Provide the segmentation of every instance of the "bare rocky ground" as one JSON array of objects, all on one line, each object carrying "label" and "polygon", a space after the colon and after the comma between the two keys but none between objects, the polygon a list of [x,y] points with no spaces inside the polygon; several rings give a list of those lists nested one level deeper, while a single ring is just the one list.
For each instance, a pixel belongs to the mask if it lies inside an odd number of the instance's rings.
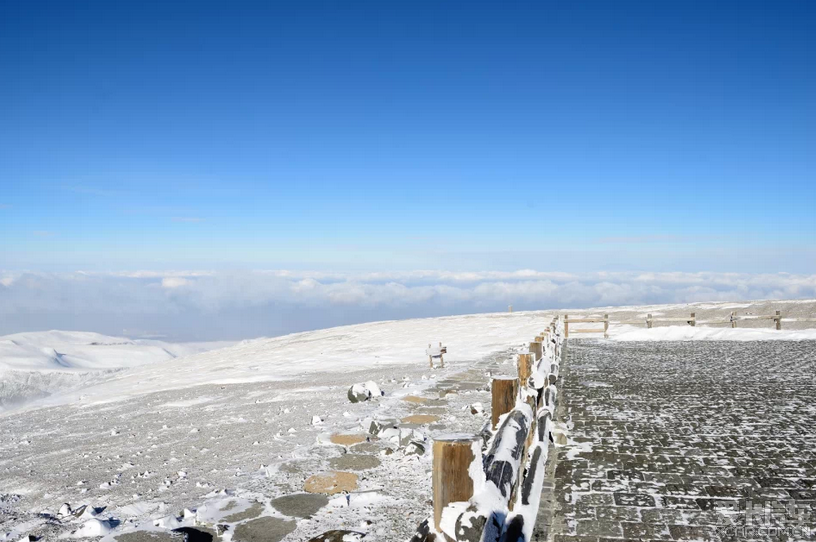
[{"label": "bare rocky ground", "polygon": [[[220,528],[225,540],[247,541],[304,540],[332,529],[346,529],[368,534],[370,540],[406,540],[430,511],[430,440],[436,435],[451,432],[479,433],[488,415],[471,412],[470,404],[482,403],[489,414],[488,370],[514,372],[511,350],[482,359],[459,363],[431,371],[425,361],[399,371],[387,370],[312,375],[309,380],[197,387],[151,394],[109,404],[83,408],[74,406],[44,408],[5,415],[0,426],[0,530],[6,540],[17,540],[29,534],[47,541],[74,533],[92,517],[57,517],[63,502],[75,509],[84,504],[103,511],[96,517],[116,527],[108,536],[124,542],[152,541],[176,528],[195,525],[206,531],[205,541]],[[335,472],[347,473],[353,484],[349,495],[304,494],[305,487],[320,492],[316,485]],[[346,396],[350,383],[375,380],[387,394],[378,400],[352,404]],[[401,435],[395,439],[370,434],[370,419],[393,420]],[[314,415],[324,420],[313,426]]]},{"label": "bare rocky ground", "polygon": [[562,370],[560,416],[569,428],[569,445],[558,448],[554,479],[554,509],[541,515],[540,540],[553,539],[557,542],[598,542],[610,539],[645,540],[811,540],[816,538],[816,379],[816,341],[615,343],[607,340],[570,340]]}]

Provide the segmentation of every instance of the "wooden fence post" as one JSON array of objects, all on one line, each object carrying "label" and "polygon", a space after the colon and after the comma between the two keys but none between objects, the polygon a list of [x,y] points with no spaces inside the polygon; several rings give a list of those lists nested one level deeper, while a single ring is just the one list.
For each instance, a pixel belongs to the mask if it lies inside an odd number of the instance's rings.
[{"label": "wooden fence post", "polygon": [[692,312],[690,316],[691,316],[689,323],[692,327],[695,327],[696,325],[696,313],[694,312]]},{"label": "wooden fence post", "polygon": [[534,362],[536,362],[542,358],[543,354],[543,336],[536,336],[533,342],[530,343],[530,351],[534,356]]},{"label": "wooden fence post", "polygon": [[518,354],[518,372],[519,382],[522,389],[527,387],[529,379],[532,375],[532,360],[530,354]]},{"label": "wooden fence post", "polygon": [[569,336],[569,328],[568,315],[564,314],[564,338],[568,338]]},{"label": "wooden fence post", "polygon": [[469,473],[470,468],[475,459],[474,454],[474,449],[480,449],[481,437],[477,436],[467,437],[455,436],[436,439],[433,443],[433,468],[432,475],[434,518],[434,524],[437,531],[441,532],[440,524],[443,510],[449,503],[467,501],[473,496],[473,481]]},{"label": "wooden fence post", "polygon": [[[429,354],[429,364],[430,368],[433,368],[433,356]],[[431,343],[428,344],[428,348],[430,351],[431,347]]]},{"label": "wooden fence post", "polygon": [[647,323],[647,328],[650,329],[653,327],[653,320],[652,315],[650,312],[648,315],[647,313],[646,325]]},{"label": "wooden fence post", "polygon": [[608,338],[609,320],[609,316],[608,314],[604,314],[604,338]]},{"label": "wooden fence post", "polygon": [[782,329],[781,322],[781,311],[776,309],[775,314],[775,318],[774,318],[776,326],[776,330],[780,330]]},{"label": "wooden fence post", "polygon": [[491,416],[492,426],[495,431],[500,417],[510,411],[514,408],[518,396],[519,384],[518,379],[510,377],[498,377],[492,379],[491,392]]},{"label": "wooden fence post", "polygon": [[736,328],[737,327],[736,312],[737,311],[732,311],[731,313],[731,317],[730,319],[732,328]]}]

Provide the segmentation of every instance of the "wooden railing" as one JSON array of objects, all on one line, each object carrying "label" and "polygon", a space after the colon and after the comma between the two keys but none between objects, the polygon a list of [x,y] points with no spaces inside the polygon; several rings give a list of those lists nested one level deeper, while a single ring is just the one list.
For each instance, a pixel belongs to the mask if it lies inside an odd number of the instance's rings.
[{"label": "wooden railing", "polygon": [[[690,313],[690,317],[670,317],[656,318],[649,314],[645,318],[611,321],[606,313],[602,317],[570,318],[568,314],[563,316],[564,338],[568,338],[571,333],[603,333],[604,339],[608,337],[610,324],[646,325],[650,330],[657,323],[685,323],[691,326],[702,325],[729,325],[733,328],[737,328],[740,321],[761,320],[770,320],[774,322],[776,330],[782,330],[782,322],[816,322],[816,318],[784,318],[778,309],[773,315],[738,315],[736,311],[732,311],[728,319],[698,320],[694,312]],[[581,323],[604,323],[603,328],[586,328],[570,329],[570,324],[578,324]]]},{"label": "wooden railing", "polygon": [[556,317],[546,330],[534,338],[527,352],[519,353],[517,367],[518,377],[497,377],[492,380],[491,422],[484,435],[456,435],[434,439],[433,448],[433,516],[421,523],[411,542],[451,541],[484,542],[518,542],[530,540],[539,505],[552,430],[563,339],[562,322]]}]

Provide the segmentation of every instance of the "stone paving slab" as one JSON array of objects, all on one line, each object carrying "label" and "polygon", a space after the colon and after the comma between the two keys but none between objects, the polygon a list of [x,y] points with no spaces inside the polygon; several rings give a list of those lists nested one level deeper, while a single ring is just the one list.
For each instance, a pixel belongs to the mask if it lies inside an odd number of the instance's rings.
[{"label": "stone paving slab", "polygon": [[562,370],[560,404],[556,418],[568,424],[569,445],[554,449],[552,489],[545,492],[534,540],[561,542],[601,542],[607,540],[769,540],[816,540],[816,341],[616,343],[604,340],[570,340]]}]

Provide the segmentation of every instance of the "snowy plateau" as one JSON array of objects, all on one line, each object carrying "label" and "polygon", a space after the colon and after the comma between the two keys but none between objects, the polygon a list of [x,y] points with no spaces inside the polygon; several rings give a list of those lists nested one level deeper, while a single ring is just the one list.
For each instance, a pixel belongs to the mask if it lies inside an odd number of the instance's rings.
[{"label": "snowy plateau", "polygon": [[[407,540],[431,510],[431,442],[436,434],[480,432],[489,418],[489,374],[515,374],[515,355],[558,314],[583,317],[609,314],[612,321],[697,313],[698,325],[637,326],[612,324],[609,341],[816,341],[816,329],[797,318],[813,318],[816,301],[765,302],[741,304],[716,303],[489,314],[372,323],[231,343],[172,344],[73,332],[20,333],[0,339],[0,541],[78,539],[130,542],[176,538],[189,530],[229,542],[264,540],[301,541],[336,528],[359,532],[367,540]],[[783,313],[783,329],[778,332],[768,320],[746,320],[736,329],[702,323],[728,316],[736,307],[743,316]],[[426,348],[441,341],[446,346],[445,367],[430,368]],[[356,384],[377,392],[358,402],[349,401],[349,390]],[[588,334],[577,340],[602,341]]]}]

